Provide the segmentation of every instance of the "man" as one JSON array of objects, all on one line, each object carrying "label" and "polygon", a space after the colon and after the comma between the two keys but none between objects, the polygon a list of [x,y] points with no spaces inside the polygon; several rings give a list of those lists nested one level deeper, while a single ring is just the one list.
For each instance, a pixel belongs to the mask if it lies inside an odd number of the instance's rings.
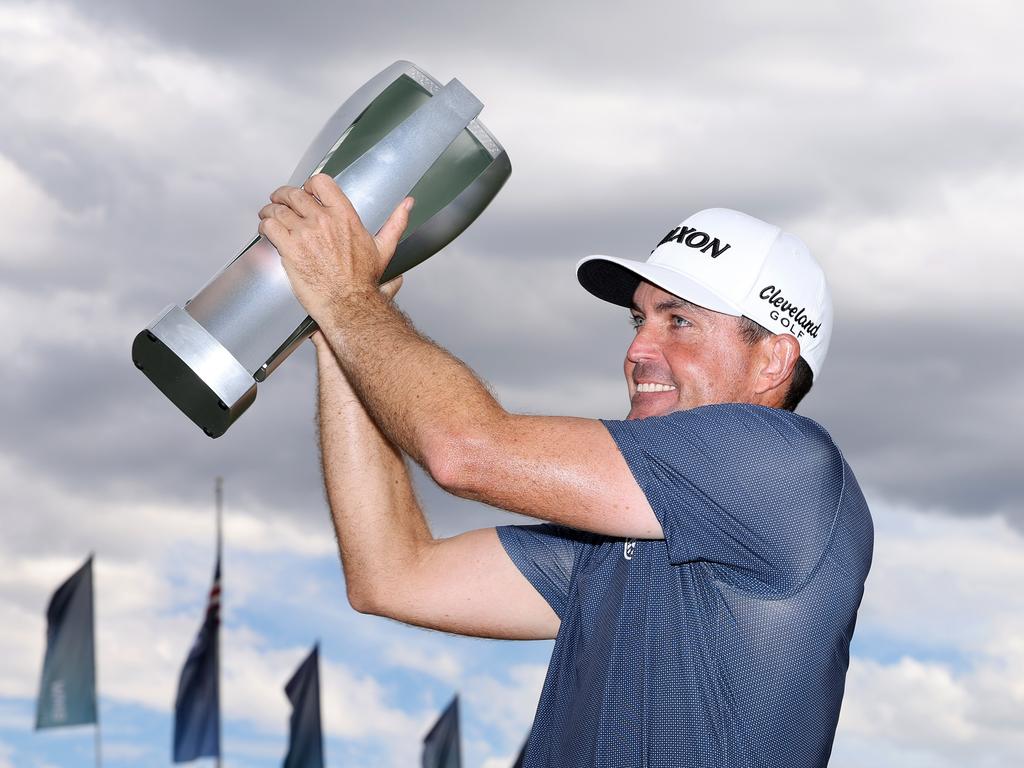
[{"label": "man", "polygon": [[[637,332],[624,360],[631,407],[626,421],[516,415],[505,412],[466,366],[418,334],[390,302],[397,285],[378,290],[378,280],[404,229],[412,201],[407,199],[373,238],[331,178],[316,175],[301,188],[280,188],[261,212],[260,231],[277,246],[297,296],[317,323],[321,439],[325,478],[351,602],[357,610],[456,633],[501,638],[557,638],[526,755],[527,768],[545,766],[823,766],[828,760],[841,702],[849,645],[873,547],[871,519],[850,469],[822,427],[790,412],[824,362],[831,326],[831,303],[822,272],[799,240],[757,219],[724,209],[701,211],[667,234],[646,263],[596,256],[579,263],[578,278],[592,294],[631,308]],[[432,538],[412,491],[402,454],[408,454],[449,492],[548,521],[545,525],[476,530],[443,541]]]}]

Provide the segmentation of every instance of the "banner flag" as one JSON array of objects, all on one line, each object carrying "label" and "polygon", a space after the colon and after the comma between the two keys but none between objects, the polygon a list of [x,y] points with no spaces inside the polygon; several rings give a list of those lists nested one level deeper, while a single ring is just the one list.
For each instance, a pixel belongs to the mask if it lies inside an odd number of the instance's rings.
[{"label": "banner flag", "polygon": [[91,554],[84,564],[56,590],[51,599],[47,611],[47,641],[36,713],[36,730],[40,729],[97,723],[97,709],[92,562]]},{"label": "banner flag", "polygon": [[173,742],[173,762],[177,763],[190,761],[202,757],[220,757],[219,656],[219,623],[221,580],[221,565],[219,553],[209,596],[205,617],[181,672],[175,705],[175,720]]},{"label": "banner flag", "polygon": [[526,743],[525,741],[512,767],[513,768],[522,768],[524,763],[526,748]]},{"label": "banner flag", "polygon": [[283,764],[283,768],[324,768],[320,707],[320,692],[318,662],[318,643],[309,654],[286,685],[285,692],[293,708],[290,720],[289,748]]},{"label": "banner flag", "polygon": [[461,768],[461,750],[459,722],[458,695],[456,695],[431,729],[424,739],[424,746],[422,758],[422,768]]}]

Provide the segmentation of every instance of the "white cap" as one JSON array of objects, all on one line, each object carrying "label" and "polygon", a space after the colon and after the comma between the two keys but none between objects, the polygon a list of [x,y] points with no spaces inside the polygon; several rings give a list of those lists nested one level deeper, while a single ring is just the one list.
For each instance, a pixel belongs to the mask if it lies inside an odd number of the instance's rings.
[{"label": "white cap", "polygon": [[774,333],[794,335],[804,358],[816,379],[827,354],[832,328],[832,301],[823,271],[801,239],[765,222],[735,210],[715,208],[699,211],[671,230],[659,243],[646,262],[596,255],[582,259],[577,266],[577,277],[584,288],[601,299],[626,307],[632,306],[634,292],[641,279],[683,299],[716,312],[747,317]]}]

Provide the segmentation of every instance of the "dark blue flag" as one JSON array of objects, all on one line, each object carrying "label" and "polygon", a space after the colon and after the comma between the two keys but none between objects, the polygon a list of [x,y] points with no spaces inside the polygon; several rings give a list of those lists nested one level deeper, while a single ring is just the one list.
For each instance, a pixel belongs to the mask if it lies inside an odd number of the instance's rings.
[{"label": "dark blue flag", "polygon": [[293,707],[290,722],[289,748],[283,764],[284,768],[323,768],[323,745],[321,729],[319,672],[318,667],[318,645],[315,645],[312,651],[299,667],[284,689]]},{"label": "dark blue flag", "polygon": [[512,767],[513,768],[523,768],[525,756],[526,748],[526,744],[525,741]]},{"label": "dark blue flag", "polygon": [[422,758],[422,768],[461,768],[461,751],[459,721],[458,696],[456,695],[431,729],[424,739],[424,746]]},{"label": "dark blue flag", "polygon": [[59,587],[52,597],[47,610],[47,640],[36,715],[36,729],[59,727],[97,722],[92,559],[92,555],[67,581]]},{"label": "dark blue flag", "polygon": [[175,722],[173,746],[173,759],[175,763],[190,761],[200,757],[220,756],[219,657],[219,618],[221,583],[220,559],[219,555],[209,596],[205,618],[181,672],[175,706]]}]

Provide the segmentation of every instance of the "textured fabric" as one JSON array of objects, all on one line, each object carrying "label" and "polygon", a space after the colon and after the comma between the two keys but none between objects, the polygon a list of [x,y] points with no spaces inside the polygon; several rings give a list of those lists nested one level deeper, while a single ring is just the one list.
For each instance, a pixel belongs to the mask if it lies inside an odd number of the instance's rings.
[{"label": "textured fabric", "polygon": [[583,533],[553,525],[500,527],[498,534],[511,558],[562,619],[526,753],[524,768],[685,767],[802,768],[827,764],[838,719],[855,620],[871,558],[873,531],[869,512],[852,472],[823,428],[810,420],[783,410],[737,404],[708,406],[649,419],[604,422],[664,528],[665,540],[633,541]]}]

